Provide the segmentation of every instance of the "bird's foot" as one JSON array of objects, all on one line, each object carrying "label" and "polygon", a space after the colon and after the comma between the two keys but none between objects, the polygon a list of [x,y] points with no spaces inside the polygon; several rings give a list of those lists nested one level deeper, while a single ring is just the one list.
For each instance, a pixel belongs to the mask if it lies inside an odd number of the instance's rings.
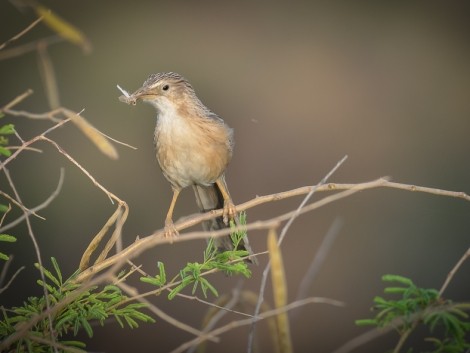
[{"label": "bird's foot", "polygon": [[225,224],[228,224],[230,219],[231,220],[235,219],[237,212],[235,206],[231,200],[227,200],[224,202],[223,215],[223,220]]},{"label": "bird's foot", "polygon": [[178,231],[177,231],[173,222],[171,219],[165,221],[165,224],[163,236],[165,238],[170,239],[170,241],[179,235]]}]

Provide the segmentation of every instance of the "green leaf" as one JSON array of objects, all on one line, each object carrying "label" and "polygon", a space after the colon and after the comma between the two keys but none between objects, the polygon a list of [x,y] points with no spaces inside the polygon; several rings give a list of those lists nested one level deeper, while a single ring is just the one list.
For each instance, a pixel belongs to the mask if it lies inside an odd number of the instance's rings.
[{"label": "green leaf", "polygon": [[213,257],[216,251],[214,244],[214,238],[210,238],[207,243],[206,250],[205,248],[204,255],[204,262],[206,262]]},{"label": "green leaf", "polygon": [[0,234],[0,241],[9,242],[16,242],[16,237],[6,234]]},{"label": "green leaf", "polygon": [[399,275],[395,275],[390,274],[382,276],[382,281],[387,282],[398,282],[408,286],[412,286],[414,285],[412,281],[408,278]]},{"label": "green leaf", "polygon": [[55,271],[56,271],[57,277],[59,281],[60,285],[62,285],[62,275],[58,264],[56,259],[53,257],[51,257],[51,261]]},{"label": "green leaf", "polygon": [[10,157],[12,153],[11,152],[10,150],[4,147],[0,146],[0,154],[6,156],[6,157]]},{"label": "green leaf", "polygon": [[203,277],[200,278],[201,286],[205,298],[207,298],[207,289],[209,289],[214,295],[214,296],[218,297],[218,293],[216,289],[208,280]]},{"label": "green leaf", "polygon": [[377,326],[377,320],[373,319],[358,319],[360,320],[356,320],[355,323],[358,326]]},{"label": "green leaf", "polygon": [[183,282],[181,283],[173,289],[172,289],[168,295],[168,299],[171,300],[180,292],[186,287],[188,283],[184,284],[186,283]]},{"label": "green leaf", "polygon": [[388,287],[384,289],[384,293],[391,294],[401,294],[405,293],[408,289],[407,288],[399,287]]},{"label": "green leaf", "polygon": [[124,324],[121,319],[120,316],[121,315],[115,314],[114,315],[114,316],[116,320],[122,329],[123,327],[124,329]]},{"label": "green leaf", "polygon": [[7,261],[9,258],[9,256],[1,252],[0,253],[0,260],[2,260]]},{"label": "green leaf", "polygon": [[159,279],[152,277],[140,277],[140,281],[146,283],[156,286],[161,286],[160,279]]},{"label": "green leaf", "polygon": [[84,342],[78,341],[61,341],[60,343],[67,346],[71,347],[84,348],[86,347],[86,344]]},{"label": "green leaf", "polygon": [[0,212],[4,213],[8,211],[9,210],[9,206],[2,204],[0,204]]},{"label": "green leaf", "polygon": [[15,133],[14,125],[12,124],[7,124],[0,127],[0,135],[4,135],[13,134]]},{"label": "green leaf", "polygon": [[79,320],[82,326],[90,339],[91,338],[93,337],[93,330],[91,326],[87,320],[85,318],[81,317]]},{"label": "green leaf", "polygon": [[166,274],[165,270],[164,263],[159,261],[157,264],[158,265],[159,273],[159,274],[161,285],[164,285],[166,282]]},{"label": "green leaf", "polygon": [[[35,263],[35,267],[39,270],[43,269],[42,270],[45,276],[50,280],[58,287],[60,287],[60,282],[55,278],[53,274],[45,268],[40,266],[38,263]],[[41,283],[40,285],[42,285]]]}]

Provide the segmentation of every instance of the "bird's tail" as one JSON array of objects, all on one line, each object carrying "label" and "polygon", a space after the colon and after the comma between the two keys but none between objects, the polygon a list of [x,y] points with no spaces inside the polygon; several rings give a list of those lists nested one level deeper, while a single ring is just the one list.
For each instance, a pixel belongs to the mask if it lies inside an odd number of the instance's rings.
[{"label": "bird's tail", "polygon": [[[195,194],[197,204],[201,212],[208,212],[217,209],[222,209],[224,206],[224,200],[221,192],[216,183],[208,186],[194,185],[193,187]],[[205,221],[202,224],[205,231],[214,231],[230,227],[224,223],[222,215],[221,216]],[[214,244],[220,251],[233,250],[233,244],[230,236],[225,236],[221,237],[214,238]],[[249,255],[253,254],[252,250],[248,241],[248,238],[245,236],[238,246],[237,250],[244,250],[248,251]],[[257,264],[257,261],[255,257],[251,257],[248,261]]]}]

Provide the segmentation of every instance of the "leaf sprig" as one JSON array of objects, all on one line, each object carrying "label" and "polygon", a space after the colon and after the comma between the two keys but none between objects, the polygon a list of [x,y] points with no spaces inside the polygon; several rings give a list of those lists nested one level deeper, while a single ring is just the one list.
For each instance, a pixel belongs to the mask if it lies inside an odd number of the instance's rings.
[{"label": "leaf sprig", "polygon": [[454,303],[441,297],[436,289],[426,289],[416,286],[411,279],[397,275],[385,275],[381,278],[384,282],[395,283],[396,285],[384,288],[384,294],[399,295],[399,299],[389,299],[379,296],[374,298],[374,305],[372,309],[378,312],[374,318],[357,320],[356,324],[362,326],[370,325],[378,327],[386,327],[391,326],[400,334],[400,339],[393,352],[398,353],[411,333],[421,324],[426,327],[431,336],[424,339],[427,342],[432,343],[434,349],[427,352],[438,353],[458,353],[470,348],[470,344],[466,338],[470,331],[470,321],[467,312],[470,308],[470,303]]},{"label": "leaf sprig", "polygon": [[[147,305],[142,303],[132,303],[125,305],[120,304],[128,302],[128,297],[122,294],[121,290],[116,285],[108,285],[103,288],[96,286],[82,292],[66,306],[58,310],[52,317],[53,333],[50,332],[50,325],[48,316],[41,320],[33,327],[27,335],[16,342],[15,351],[30,351],[39,352],[46,351],[48,346],[34,338],[38,337],[49,341],[52,334],[55,340],[63,345],[81,349],[86,347],[84,343],[77,341],[71,341],[63,339],[69,334],[77,335],[80,330],[84,330],[89,337],[93,337],[93,323],[98,322],[102,327],[108,318],[114,318],[121,327],[128,326],[135,329],[139,326],[138,321],[145,322],[154,322],[153,318],[141,311]],[[46,308],[46,301],[44,297],[29,297],[22,306],[9,309],[1,307],[3,318],[0,322],[0,337],[7,337],[13,334],[19,327],[42,313]],[[46,279],[46,285],[49,295],[49,301],[52,306],[60,302],[80,289],[80,285],[73,281],[78,273],[76,273],[64,281],[60,268],[55,258],[51,258],[53,272],[36,264],[36,269],[42,269]],[[39,279],[37,283],[42,286],[43,282]]]}]

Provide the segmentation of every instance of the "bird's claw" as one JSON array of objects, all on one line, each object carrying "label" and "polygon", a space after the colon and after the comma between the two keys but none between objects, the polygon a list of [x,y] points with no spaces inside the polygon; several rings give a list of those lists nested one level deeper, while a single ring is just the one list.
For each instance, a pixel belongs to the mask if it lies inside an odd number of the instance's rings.
[{"label": "bird's claw", "polygon": [[223,215],[223,220],[225,224],[229,224],[229,220],[231,220],[235,219],[237,212],[235,206],[232,201],[229,200],[224,202]]},{"label": "bird's claw", "polygon": [[172,220],[171,219],[165,221],[165,225],[164,230],[163,237],[171,240],[179,235],[179,234]]}]

